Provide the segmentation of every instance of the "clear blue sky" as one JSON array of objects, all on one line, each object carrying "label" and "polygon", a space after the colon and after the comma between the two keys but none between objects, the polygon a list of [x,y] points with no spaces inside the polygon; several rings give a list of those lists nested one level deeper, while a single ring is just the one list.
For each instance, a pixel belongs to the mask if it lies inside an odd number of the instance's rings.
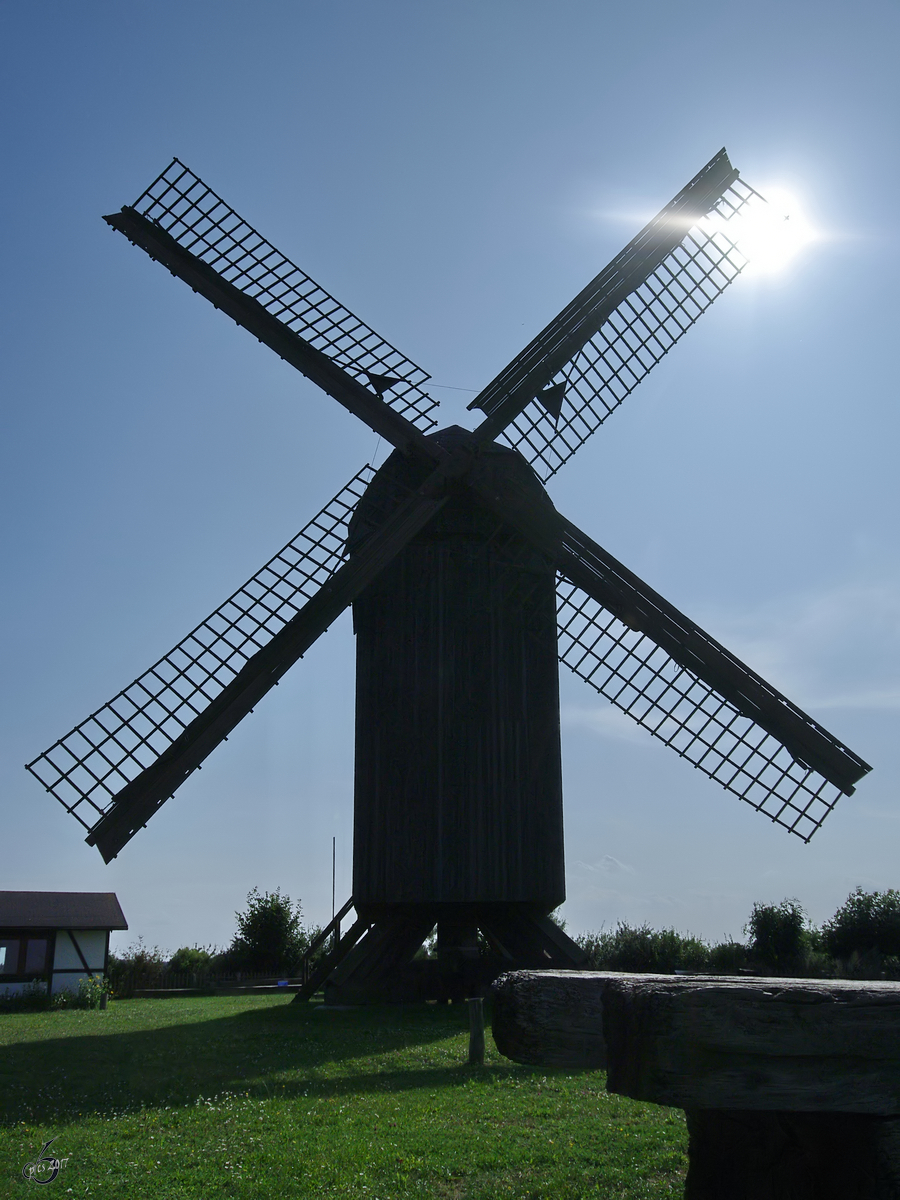
[{"label": "clear blue sky", "polygon": [[569,928],[647,920],[716,938],[739,934],[753,901],[797,896],[817,922],[829,916],[853,886],[900,887],[900,525],[897,500],[898,128],[900,12],[894,2],[725,4],[500,0],[77,4],[21,1],[0,8],[3,163],[3,676],[1,888],[116,891],[135,934],[162,946],[226,941],[251,886],[299,896],[311,921],[331,915],[331,836],[338,838],[338,903],[350,890],[353,644],[346,616],[109,867],[22,766],[143,670],[243,581],[379,449],[367,429],[99,220],[133,199],[176,153],[329,290],[434,376],[442,423],[471,423],[465,391],[485,384],[723,144],[749,184],[793,190],[822,236],[780,276],[741,278],[550,486],[557,506],[875,766],[808,846],[752,811],[643,734],[615,722],[593,692],[562,671]]}]

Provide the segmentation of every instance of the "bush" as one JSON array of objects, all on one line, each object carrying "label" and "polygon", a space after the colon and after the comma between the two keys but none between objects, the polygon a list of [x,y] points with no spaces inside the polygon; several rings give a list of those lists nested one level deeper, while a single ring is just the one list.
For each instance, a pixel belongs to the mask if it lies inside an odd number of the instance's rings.
[{"label": "bush", "polygon": [[778,973],[798,971],[802,969],[812,947],[804,910],[796,899],[786,899],[777,905],[754,904],[749,921],[743,930],[750,935],[749,953],[752,957]]},{"label": "bush", "polygon": [[713,973],[726,975],[739,973],[748,963],[748,951],[746,946],[741,943],[729,940],[712,947],[709,952],[709,968]]},{"label": "bush", "polygon": [[99,1007],[103,996],[108,994],[108,985],[105,979],[97,977],[80,980],[75,991],[66,988],[54,993],[50,1000],[50,1006],[54,1009],[94,1009]]},{"label": "bush", "polygon": [[310,941],[309,934],[301,925],[301,907],[299,902],[294,903],[278,889],[273,893],[261,893],[255,887],[247,896],[247,911],[235,913],[238,931],[227,957],[231,965],[246,971],[289,975],[293,973]]},{"label": "bush", "polygon": [[35,980],[27,984],[21,991],[12,991],[8,986],[0,997],[0,1011],[12,1012],[25,1011],[42,1011],[50,1007],[50,1000],[44,980]]},{"label": "bush", "polygon": [[204,976],[210,973],[217,953],[214,948],[195,945],[190,947],[181,947],[173,954],[168,964],[168,969],[174,973]]},{"label": "bush", "polygon": [[119,996],[131,995],[135,988],[148,987],[158,982],[166,969],[165,957],[158,947],[149,948],[144,946],[143,939],[140,937],[120,955],[110,954],[107,974],[112,994]]},{"label": "bush", "polygon": [[731,940],[710,947],[700,939],[682,936],[673,930],[654,931],[646,924],[635,928],[621,921],[615,930],[581,935],[574,940],[588,953],[589,968],[638,972],[707,971],[716,974],[737,974],[748,968],[770,974],[831,978],[900,980],[900,890],[866,893],[858,886],[834,915],[820,930],[810,925],[798,899],[786,899],[779,904],[754,904],[744,931],[750,936],[747,946]]},{"label": "bush", "polygon": [[649,972],[670,973],[676,970],[694,971],[706,969],[709,964],[709,947],[700,939],[682,935],[673,930],[654,931],[646,924],[640,927],[632,927],[620,921],[615,931],[583,935],[575,940],[588,953],[590,968],[597,970],[615,970],[631,972]]},{"label": "bush", "polygon": [[873,954],[892,957],[900,957],[900,892],[894,890],[866,893],[858,886],[822,929],[822,937],[826,950],[837,959],[848,960],[855,954],[859,957]]},{"label": "bush", "polygon": [[75,989],[64,988],[50,995],[44,980],[35,980],[29,983],[20,992],[12,992],[7,988],[0,998],[0,1011],[39,1011],[67,1009],[94,1009],[99,1007],[103,996],[109,994],[109,987],[106,979],[99,977],[81,979]]}]

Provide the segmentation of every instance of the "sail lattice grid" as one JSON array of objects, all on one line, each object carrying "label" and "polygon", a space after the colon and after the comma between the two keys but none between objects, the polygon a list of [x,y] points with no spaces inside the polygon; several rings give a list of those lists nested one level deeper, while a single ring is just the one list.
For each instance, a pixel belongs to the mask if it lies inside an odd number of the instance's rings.
[{"label": "sail lattice grid", "polygon": [[522,453],[544,483],[560,469],[733,281],[748,263],[730,230],[748,203],[765,203],[753,189],[738,179],[728,188],[710,214],[697,222],[643,284],[622,301],[601,327],[549,382],[563,388],[562,406],[557,419],[537,398],[529,403],[499,438]]},{"label": "sail lattice grid", "polygon": [[368,464],[283,548],[183,640],[129,686],[28,765],[28,770],[88,829],[109,809],[114,795],[146,769],[225,688],[258,650],[269,643],[347,559],[346,544],[349,519],[375,471]]},{"label": "sail lattice grid", "polygon": [[780,741],[740,712],[713,689],[675,661],[649,637],[627,626],[562,575],[557,588],[560,661],[618,708],[715,781],[808,843],[843,793],[816,771],[795,760]]},{"label": "sail lattice grid", "polygon": [[437,424],[431,414],[438,404],[421,386],[431,377],[331,296],[236,213],[221,197],[176,158],[131,207],[161,227],[181,245],[245,294],[256,300],[272,315],[366,386],[382,392],[377,378],[395,381],[383,391],[383,400],[424,431]]}]

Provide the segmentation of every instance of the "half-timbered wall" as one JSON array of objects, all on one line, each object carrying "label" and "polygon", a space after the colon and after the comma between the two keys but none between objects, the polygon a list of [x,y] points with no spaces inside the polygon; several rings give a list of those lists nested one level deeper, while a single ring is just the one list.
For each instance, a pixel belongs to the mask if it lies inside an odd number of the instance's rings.
[{"label": "half-timbered wall", "polygon": [[56,992],[67,988],[74,991],[81,980],[89,978],[91,974],[102,976],[106,969],[108,954],[109,932],[104,930],[58,930],[56,936],[56,943],[52,970],[51,991]]}]

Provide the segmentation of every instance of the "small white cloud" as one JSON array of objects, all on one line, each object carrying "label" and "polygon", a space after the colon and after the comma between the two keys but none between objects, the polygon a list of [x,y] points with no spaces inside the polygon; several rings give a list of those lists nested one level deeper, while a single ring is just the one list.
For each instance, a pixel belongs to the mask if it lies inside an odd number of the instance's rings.
[{"label": "small white cloud", "polygon": [[600,873],[608,875],[627,874],[634,874],[635,870],[633,866],[626,864],[607,854],[602,857],[597,863],[591,864],[577,859],[574,866],[592,873]]}]

